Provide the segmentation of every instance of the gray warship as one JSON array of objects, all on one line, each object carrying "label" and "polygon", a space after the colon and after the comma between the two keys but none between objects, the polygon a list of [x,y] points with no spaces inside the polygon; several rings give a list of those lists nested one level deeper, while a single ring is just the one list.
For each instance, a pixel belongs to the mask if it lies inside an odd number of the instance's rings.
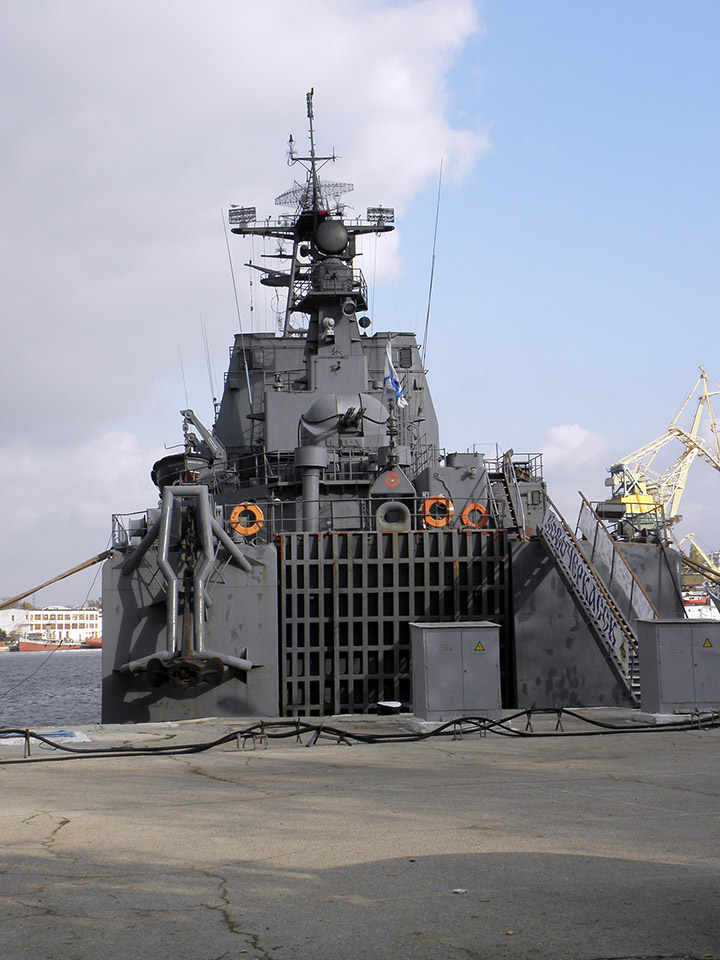
[{"label": "gray warship", "polygon": [[572,530],[548,497],[539,454],[447,452],[440,448],[438,424],[418,342],[413,332],[369,332],[367,284],[355,262],[358,238],[394,230],[394,210],[379,205],[357,220],[346,216],[339,199],[352,185],[325,181],[320,172],[336,158],[316,153],[312,92],[307,97],[309,152],[301,157],[291,137],[288,160],[305,177],[275,201],[294,206],[294,213],[258,221],[255,208],[231,207],[228,220],[233,235],[273,238],[280,243],[271,266],[259,266],[261,283],[287,292],[283,332],[237,334],[212,428],[207,428],[191,410],[183,410],[184,449],[157,461],[151,473],[160,495],[159,504],[137,514],[113,516],[112,556],[103,569],[103,723],[233,716],[287,717],[371,713],[390,703],[413,710],[411,624],[492,623],[498,630],[499,689],[503,708],[634,705],[639,702],[637,625],[645,620],[683,617],[678,555],[660,538],[613,537],[606,522],[614,506],[583,502],[579,526]]}]

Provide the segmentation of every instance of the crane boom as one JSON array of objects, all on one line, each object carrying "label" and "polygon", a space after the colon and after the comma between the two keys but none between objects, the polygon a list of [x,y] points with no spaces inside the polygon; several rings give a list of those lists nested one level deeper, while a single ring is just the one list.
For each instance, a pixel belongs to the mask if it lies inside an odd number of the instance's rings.
[{"label": "crane boom", "polygon": [[[656,526],[658,513],[662,511],[664,524],[671,525],[681,519],[678,512],[692,462],[698,457],[720,472],[720,434],[713,412],[711,398],[720,394],[720,386],[708,376],[702,364],[700,374],[664,434],[629,454],[610,467],[607,485],[612,487],[611,502],[624,504],[627,517],[643,527]],[[673,441],[677,441],[684,447],[679,456],[662,473],[652,468],[658,453]],[[679,422],[700,387],[700,391],[689,430],[680,426]],[[705,418],[708,420],[714,447],[699,434]],[[710,385],[718,389],[711,391]]]}]

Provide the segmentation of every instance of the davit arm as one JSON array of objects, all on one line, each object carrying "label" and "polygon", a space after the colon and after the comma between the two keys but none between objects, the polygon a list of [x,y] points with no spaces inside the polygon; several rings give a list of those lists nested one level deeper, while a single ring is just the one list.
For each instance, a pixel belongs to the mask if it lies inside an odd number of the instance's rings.
[{"label": "davit arm", "polygon": [[[208,488],[203,485],[182,484],[163,488],[161,515],[123,566],[122,575],[131,575],[140,565],[145,555],[157,539],[157,566],[166,583],[167,649],[129,662],[119,667],[120,674],[131,675],[145,670],[149,684],[156,687],[166,682],[183,687],[194,686],[201,682],[219,683],[225,679],[225,668],[245,676],[255,665],[249,659],[212,651],[205,648],[205,630],[206,582],[214,564],[216,553],[213,537],[226,549],[235,563],[248,573],[252,566],[212,514]],[[179,604],[181,579],[171,563],[170,554],[172,531],[183,507],[194,528],[193,544],[186,548],[184,571],[185,609],[180,627]]]}]

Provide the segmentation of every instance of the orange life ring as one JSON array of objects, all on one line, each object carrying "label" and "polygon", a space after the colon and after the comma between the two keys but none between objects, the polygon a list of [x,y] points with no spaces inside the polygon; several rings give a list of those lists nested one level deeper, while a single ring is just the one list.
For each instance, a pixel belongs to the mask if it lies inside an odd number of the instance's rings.
[{"label": "orange life ring", "polygon": [[[479,529],[484,528],[488,525],[489,518],[487,509],[481,504],[476,502],[470,502],[463,510],[461,514],[461,522],[463,526],[472,529]],[[469,519],[474,512],[480,514],[480,519],[476,521]]]},{"label": "orange life ring", "polygon": [[426,527],[439,528],[443,528],[450,523],[454,515],[454,507],[452,501],[446,497],[442,496],[433,496],[425,499],[422,506],[422,516],[423,522]]},{"label": "orange life ring", "polygon": [[232,511],[230,518],[230,526],[237,532],[246,536],[252,536],[259,532],[264,524],[264,515],[261,509],[257,504],[246,501],[235,506]]}]

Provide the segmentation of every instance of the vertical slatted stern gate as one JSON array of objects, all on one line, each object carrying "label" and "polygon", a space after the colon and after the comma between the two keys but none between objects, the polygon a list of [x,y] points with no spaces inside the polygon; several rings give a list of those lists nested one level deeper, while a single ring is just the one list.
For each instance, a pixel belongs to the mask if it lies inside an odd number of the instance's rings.
[{"label": "vertical slatted stern gate", "polygon": [[505,531],[470,531],[450,529],[434,531],[298,533],[282,534],[279,553],[280,655],[280,713],[286,716],[373,712],[378,701],[395,700],[409,707],[411,699],[410,621],[436,622],[491,619],[501,625],[503,697],[512,707],[515,695],[511,631],[508,546]]}]

